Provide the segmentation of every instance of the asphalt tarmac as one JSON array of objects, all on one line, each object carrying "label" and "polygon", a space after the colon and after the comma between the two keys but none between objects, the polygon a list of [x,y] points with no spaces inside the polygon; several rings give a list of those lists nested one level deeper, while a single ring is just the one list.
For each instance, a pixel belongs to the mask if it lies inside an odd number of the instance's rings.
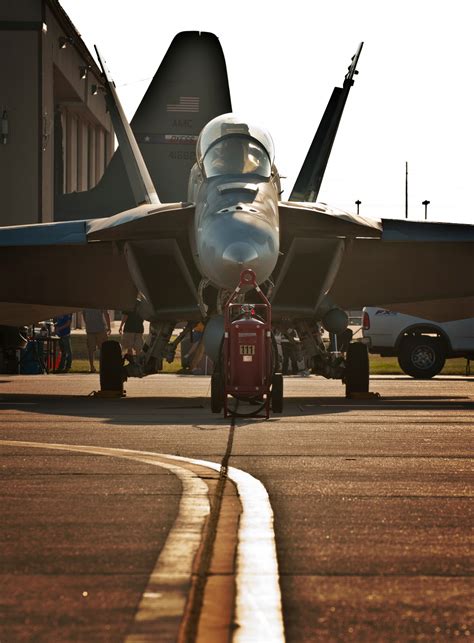
[{"label": "asphalt tarmac", "polygon": [[229,641],[391,641],[469,640],[474,634],[472,615],[472,435],[474,400],[474,378],[438,377],[425,383],[401,376],[372,378],[372,388],[381,398],[345,400],[341,383],[315,378],[286,377],[284,414],[270,418],[226,420],[209,412],[210,379],[203,376],[158,375],[128,382],[125,399],[98,399],[88,395],[99,386],[97,375],[0,376],[0,463],[1,467],[0,594],[0,641]]}]

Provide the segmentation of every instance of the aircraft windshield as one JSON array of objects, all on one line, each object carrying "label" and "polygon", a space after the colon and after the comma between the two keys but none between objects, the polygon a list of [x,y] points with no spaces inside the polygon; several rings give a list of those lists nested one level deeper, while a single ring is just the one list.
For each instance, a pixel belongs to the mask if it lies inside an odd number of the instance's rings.
[{"label": "aircraft windshield", "polygon": [[274,157],[274,149],[271,137],[264,128],[248,124],[233,114],[224,114],[213,119],[203,129],[199,137],[197,145],[197,162],[208,177],[222,174],[247,173],[255,173],[267,177],[271,175],[271,167]]},{"label": "aircraft windshield", "polygon": [[203,167],[205,175],[209,177],[228,174],[247,174],[254,173],[268,178],[271,173],[271,165],[269,157],[264,148],[255,141],[246,137],[231,135],[224,138],[212,145],[205,155],[203,161]]}]

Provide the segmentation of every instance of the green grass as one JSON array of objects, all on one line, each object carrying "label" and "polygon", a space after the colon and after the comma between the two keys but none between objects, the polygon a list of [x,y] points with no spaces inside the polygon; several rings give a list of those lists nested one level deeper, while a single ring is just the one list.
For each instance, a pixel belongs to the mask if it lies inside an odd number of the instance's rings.
[{"label": "green grass", "polygon": [[[86,338],[85,334],[74,334],[71,339],[73,358],[71,372],[76,373],[85,373],[89,372],[89,363],[87,357],[87,351]],[[375,355],[370,355],[370,370],[371,374],[404,374],[400,368],[396,357],[382,357]],[[446,365],[440,374],[459,375],[464,376],[466,373],[466,360],[462,358],[455,358],[446,360]],[[178,345],[175,361],[171,364],[164,362],[164,367],[163,372],[174,373],[181,371],[180,350]],[[119,335],[111,335],[110,339],[119,340]],[[96,368],[98,369],[98,350],[95,359]]]},{"label": "green grass", "polygon": [[[86,334],[72,334],[71,339],[71,345],[73,357],[72,365],[70,373],[89,373],[89,363],[87,349]],[[181,355],[179,345],[176,354],[176,360],[171,364],[169,364],[165,361],[163,365],[163,372],[175,373],[181,370]],[[96,351],[94,363],[97,370],[99,370],[99,351]],[[120,340],[120,335],[111,335],[110,339],[118,341]]]},{"label": "green grass", "polygon": [[[383,357],[376,355],[369,355],[370,365],[370,370],[371,374],[404,374],[400,368],[396,357]],[[444,375],[460,375],[464,376],[466,373],[466,360],[462,358],[447,359],[445,366],[441,372]]]}]

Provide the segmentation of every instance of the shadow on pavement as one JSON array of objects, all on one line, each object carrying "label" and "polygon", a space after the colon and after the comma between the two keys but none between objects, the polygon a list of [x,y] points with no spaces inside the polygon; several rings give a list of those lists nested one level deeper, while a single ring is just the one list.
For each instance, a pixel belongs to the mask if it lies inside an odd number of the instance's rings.
[{"label": "shadow on pavement", "polygon": [[[10,393],[0,394],[0,410],[14,410],[38,414],[90,418],[96,418],[112,424],[131,425],[151,424],[158,425],[163,424],[192,425],[199,430],[211,430],[230,426],[231,418],[226,419],[210,412],[210,402],[207,397],[161,396],[149,396],[102,399],[81,395],[36,394]],[[385,409],[390,410],[405,410],[428,409],[432,412],[450,410],[474,410],[474,401],[471,396],[455,395],[401,395],[376,398],[352,400],[341,396],[310,397],[296,396],[285,398],[283,414],[271,414],[271,421],[276,422],[279,418],[352,412],[359,408],[365,412],[381,412]],[[236,418],[236,425],[241,426],[250,424],[258,424],[266,420],[259,419]]]}]

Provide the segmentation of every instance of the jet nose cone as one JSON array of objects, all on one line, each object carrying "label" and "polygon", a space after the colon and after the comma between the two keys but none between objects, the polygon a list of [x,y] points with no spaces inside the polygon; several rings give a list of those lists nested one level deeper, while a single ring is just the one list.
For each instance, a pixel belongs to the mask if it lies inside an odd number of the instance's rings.
[{"label": "jet nose cone", "polygon": [[226,247],[221,257],[227,262],[246,267],[249,263],[258,259],[258,253],[252,245],[246,242],[241,241],[239,242],[235,242]]}]

